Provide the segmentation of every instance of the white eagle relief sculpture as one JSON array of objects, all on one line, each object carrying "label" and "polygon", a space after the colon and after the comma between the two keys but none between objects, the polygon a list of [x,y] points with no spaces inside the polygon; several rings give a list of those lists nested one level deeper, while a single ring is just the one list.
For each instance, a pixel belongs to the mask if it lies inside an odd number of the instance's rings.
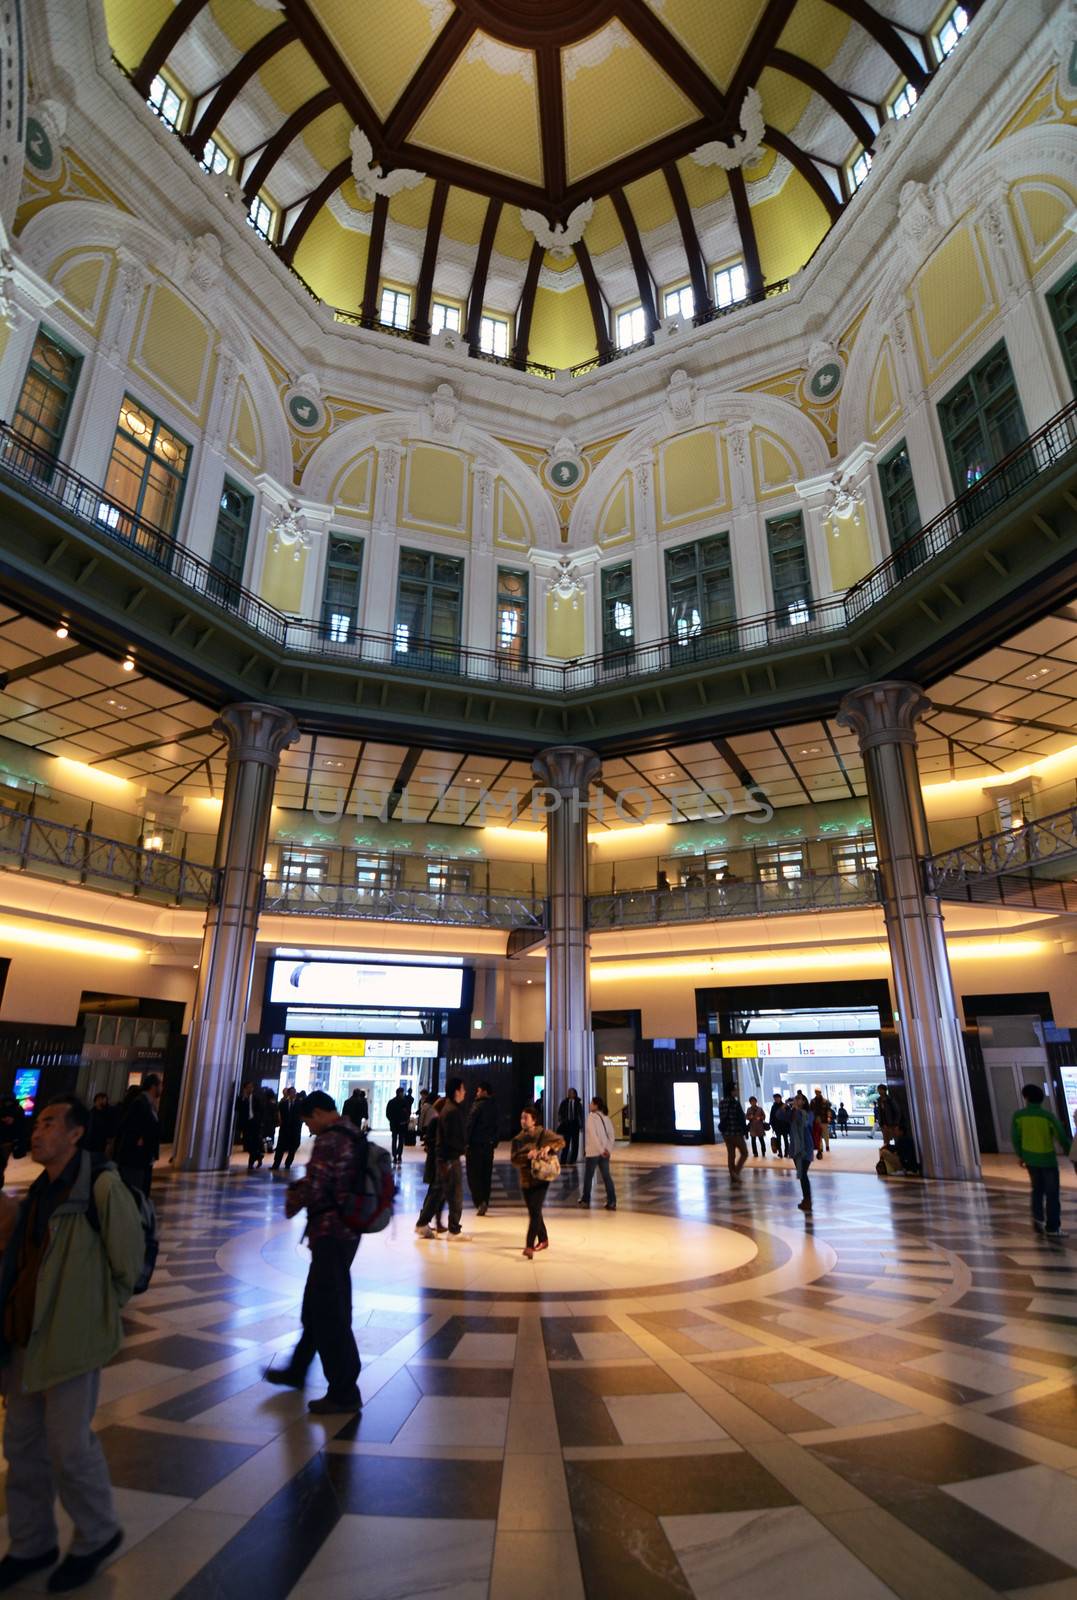
[{"label": "white eagle relief sculpture", "polygon": [[359,193],[365,200],[372,201],[379,195],[389,198],[405,189],[413,188],[425,180],[426,174],[415,169],[397,168],[386,175],[381,167],[373,161],[373,150],[369,139],[359,127],[354,127],[349,142],[352,155],[352,172]]},{"label": "white eagle relief sculpture", "polygon": [[567,257],[573,248],[581,239],[593,213],[594,200],[586,200],[573,209],[565,224],[558,223],[552,229],[541,212],[531,209],[521,209],[520,216],[522,224],[535,238],[537,243],[559,258]]},{"label": "white eagle relief sculpture", "polygon": [[713,140],[692,151],[692,159],[702,166],[717,166],[727,171],[749,164],[758,158],[764,142],[765,124],[761,97],[757,88],[752,87],[746,93],[739,115],[740,132],[728,143],[723,140]]}]

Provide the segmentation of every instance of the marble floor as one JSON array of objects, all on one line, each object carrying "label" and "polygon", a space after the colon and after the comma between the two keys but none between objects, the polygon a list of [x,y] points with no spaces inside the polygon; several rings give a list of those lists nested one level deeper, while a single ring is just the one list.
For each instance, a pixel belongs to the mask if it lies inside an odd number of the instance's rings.
[{"label": "marble floor", "polygon": [[[304,1396],[263,1383],[263,1370],[291,1347],[305,1270],[300,1223],[283,1218],[283,1183],[265,1171],[192,1178],[157,1170],[163,1255],[150,1291],[128,1306],[126,1347],[104,1376],[97,1420],[128,1536],[119,1554],[84,1593],[119,1600],[229,1600],[248,1591],[262,1600],[439,1596],[439,1600],[712,1597],[734,1584],[739,1600],[902,1597],[912,1600],[1004,1595],[1014,1600],[1077,1600],[1077,1250],[1033,1235],[1022,1185],[993,1172],[982,1187],[878,1179],[851,1156],[814,1169],[814,1216],[798,1213],[799,1188],[788,1162],[754,1162],[733,1190],[720,1164],[653,1149],[619,1153],[617,1213],[578,1210],[579,1172],[571,1168],[549,1196],[550,1251],[522,1260],[524,1216],[511,1167],[499,1163],[488,1217],[465,1212],[465,1239],[422,1241],[412,1231],[422,1187],[417,1159],[405,1163],[397,1216],[387,1232],[362,1242],[353,1274],[365,1406],[359,1418],[310,1418]],[[1063,1201],[1077,1232],[1077,1197]]]}]

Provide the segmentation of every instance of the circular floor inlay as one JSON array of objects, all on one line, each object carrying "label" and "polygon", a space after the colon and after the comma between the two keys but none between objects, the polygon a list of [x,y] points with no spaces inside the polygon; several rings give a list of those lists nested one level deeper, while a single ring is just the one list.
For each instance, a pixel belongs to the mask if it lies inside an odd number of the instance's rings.
[{"label": "circular floor inlay", "polygon": [[[748,1235],[719,1226],[656,1214],[591,1212],[570,1214],[557,1210],[546,1214],[551,1247],[530,1261],[522,1258],[526,1219],[522,1206],[518,1212],[492,1213],[482,1219],[465,1216],[465,1237],[454,1241],[444,1234],[431,1241],[417,1237],[411,1221],[395,1220],[388,1230],[363,1240],[352,1274],[358,1296],[364,1289],[393,1295],[426,1291],[490,1294],[547,1294],[616,1293],[638,1289],[670,1287],[734,1271],[755,1259],[758,1247]],[[261,1246],[262,1284],[268,1267],[295,1280],[304,1276],[309,1258],[291,1227],[276,1233]]]}]

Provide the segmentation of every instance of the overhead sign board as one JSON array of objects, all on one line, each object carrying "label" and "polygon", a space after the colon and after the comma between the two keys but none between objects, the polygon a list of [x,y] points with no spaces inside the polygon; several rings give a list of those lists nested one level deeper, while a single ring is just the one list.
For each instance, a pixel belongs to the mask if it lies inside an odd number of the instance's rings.
[{"label": "overhead sign board", "polygon": [[723,1040],[722,1045],[722,1055],[724,1059],[737,1058],[754,1058],[760,1053],[761,1047],[759,1041],[753,1040]]}]

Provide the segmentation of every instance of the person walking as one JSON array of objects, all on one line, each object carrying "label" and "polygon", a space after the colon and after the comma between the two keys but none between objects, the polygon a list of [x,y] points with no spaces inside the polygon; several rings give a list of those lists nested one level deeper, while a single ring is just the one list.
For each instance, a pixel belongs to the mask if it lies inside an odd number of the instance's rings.
[{"label": "person walking", "polygon": [[847,1137],[848,1123],[849,1119],[848,1112],[844,1105],[844,1101],[840,1101],[836,1115],[836,1124],[839,1131],[843,1137]]},{"label": "person walking", "polygon": [[119,1121],[114,1140],[113,1158],[123,1179],[130,1187],[140,1190],[148,1199],[150,1192],[153,1168],[160,1152],[159,1108],[162,1089],[160,1076],[151,1073],[143,1078],[140,1093],[133,1098]]},{"label": "person walking", "polygon": [[544,1158],[557,1155],[564,1147],[565,1141],[561,1135],[545,1128],[537,1118],[533,1106],[521,1111],[520,1130],[512,1142],[510,1159],[519,1172],[521,1188],[528,1213],[528,1225],[523,1256],[530,1260],[536,1252],[549,1248],[548,1234],[543,1216],[543,1206],[552,1178],[544,1175]]},{"label": "person walking", "polygon": [[433,1109],[434,1101],[431,1092],[426,1089],[420,1089],[417,1108],[417,1137],[419,1142],[425,1145],[425,1139],[427,1124],[434,1113]]},{"label": "person walking", "polygon": [[74,1095],[51,1098],[37,1118],[30,1141],[31,1158],[43,1169],[19,1206],[7,1201],[5,1223],[10,1230],[0,1272],[0,1373],[5,1403],[3,1447],[7,1462],[6,1503],[11,1548],[0,1562],[0,1590],[8,1588],[60,1560],[54,1502],[57,1496],[75,1527],[68,1554],[47,1580],[48,1592],[66,1592],[85,1585],[122,1542],[104,1451],[92,1427],[102,1369],[118,1353],[123,1339],[121,1315],[145,1264],[145,1238],[138,1206],[115,1167],[81,1148],[90,1113]]},{"label": "person walking", "polygon": [[797,1208],[808,1214],[812,1213],[812,1195],[808,1172],[815,1149],[813,1134],[814,1117],[807,1099],[803,1092],[798,1090],[789,1116],[789,1135],[790,1149],[802,1192],[802,1199]]},{"label": "person walking", "polygon": [[248,1157],[247,1172],[262,1168],[265,1152],[265,1126],[266,1106],[264,1098],[260,1092],[255,1089],[250,1097],[243,1137],[243,1147]]},{"label": "person walking", "polygon": [[430,1238],[447,1231],[447,1226],[442,1219],[445,1201],[437,1173],[437,1135],[439,1118],[445,1103],[444,1097],[431,1102],[423,1133],[425,1156],[423,1176],[427,1191],[414,1229],[421,1237]]},{"label": "person walking", "polygon": [[574,1164],[578,1161],[580,1138],[583,1127],[583,1109],[579,1094],[574,1086],[570,1086],[565,1097],[560,1104],[558,1112],[558,1132],[565,1142],[565,1164]]},{"label": "person walking", "polygon": [[369,1120],[369,1107],[366,1092],[357,1085],[353,1090],[344,1104],[342,1114],[359,1131],[365,1131]]},{"label": "person walking", "polygon": [[279,1129],[272,1169],[275,1173],[284,1162],[285,1170],[290,1170],[303,1136],[303,1122],[302,1107],[297,1100],[295,1088],[289,1085],[282,1093],[279,1116]]},{"label": "person walking", "polygon": [[775,1091],[770,1109],[769,1120],[775,1147],[774,1154],[788,1156],[790,1152],[789,1137],[789,1114],[784,1100],[780,1091]]},{"label": "person walking", "polygon": [[829,1149],[829,1127],[830,1107],[829,1102],[817,1086],[809,1104],[812,1115],[812,1133],[815,1156],[822,1160],[824,1140]]},{"label": "person walking", "polygon": [[27,1118],[23,1108],[13,1095],[6,1095],[0,1102],[0,1185],[2,1185],[9,1160],[26,1154],[26,1134]]},{"label": "person walking", "polygon": [[747,1159],[748,1152],[746,1141],[747,1121],[743,1107],[734,1090],[730,1088],[719,1101],[719,1128],[727,1148],[727,1163],[731,1183],[739,1183],[741,1170]]},{"label": "person walking", "polygon": [[301,1311],[302,1334],[286,1368],[268,1370],[264,1378],[272,1384],[301,1389],[316,1353],[320,1359],[327,1386],[326,1395],[308,1402],[308,1410],[319,1416],[359,1412],[363,1404],[358,1386],[361,1363],[352,1328],[351,1270],[360,1237],[345,1225],[340,1213],[364,1156],[365,1138],[338,1114],[335,1100],[322,1090],[307,1095],[303,1117],[315,1140],[303,1179],[289,1185],[284,1209],[289,1217],[307,1210],[306,1236],[311,1254]]},{"label": "person walking", "polygon": [[252,1081],[247,1081],[242,1084],[241,1090],[236,1102],[234,1129],[234,1143],[239,1143],[245,1150],[247,1129],[252,1114],[254,1097],[254,1086]]},{"label": "person walking", "polygon": [[467,1144],[466,1126],[462,1107],[466,1094],[463,1078],[455,1077],[447,1082],[445,1102],[437,1122],[437,1180],[448,1208],[448,1232],[450,1239],[462,1237],[463,1177],[460,1159],[466,1154]]},{"label": "person walking", "polygon": [[393,1164],[401,1165],[406,1132],[410,1119],[413,1100],[404,1085],[400,1085],[388,1102],[386,1108],[386,1116],[391,1135],[391,1155]]},{"label": "person walking", "polygon": [[1048,1238],[1061,1239],[1066,1237],[1061,1228],[1060,1177],[1055,1147],[1056,1141],[1064,1155],[1071,1155],[1073,1147],[1069,1135],[1055,1116],[1044,1104],[1044,1090],[1038,1085],[1026,1083],[1021,1092],[1026,1105],[1013,1114],[1011,1125],[1011,1143],[1018,1159],[1028,1172],[1031,1185],[1031,1210],[1034,1230]]},{"label": "person walking", "polygon": [[583,1195],[576,1205],[589,1208],[596,1169],[601,1173],[606,1197],[606,1210],[617,1210],[616,1193],[611,1173],[610,1160],[615,1144],[615,1133],[605,1100],[596,1095],[591,1098],[585,1130],[585,1174]]},{"label": "person walking", "polygon": [[491,1196],[494,1155],[498,1139],[498,1111],[491,1084],[484,1080],[477,1085],[473,1102],[467,1120],[466,1136],[467,1142],[466,1167],[468,1186],[478,1216],[486,1216]]},{"label": "person walking", "polygon": [[877,1089],[878,1096],[874,1109],[876,1119],[881,1131],[883,1146],[892,1146],[901,1132],[901,1117],[896,1101],[891,1097],[887,1084],[878,1084]]},{"label": "person walking", "polygon": [[81,1148],[103,1156],[113,1132],[113,1117],[107,1093],[98,1091],[94,1097],[87,1128]]},{"label": "person walking", "polygon": [[[756,1096],[750,1096],[748,1108],[745,1113],[752,1155],[766,1156],[767,1112],[759,1105]],[[757,1152],[757,1141],[759,1147]]]}]

